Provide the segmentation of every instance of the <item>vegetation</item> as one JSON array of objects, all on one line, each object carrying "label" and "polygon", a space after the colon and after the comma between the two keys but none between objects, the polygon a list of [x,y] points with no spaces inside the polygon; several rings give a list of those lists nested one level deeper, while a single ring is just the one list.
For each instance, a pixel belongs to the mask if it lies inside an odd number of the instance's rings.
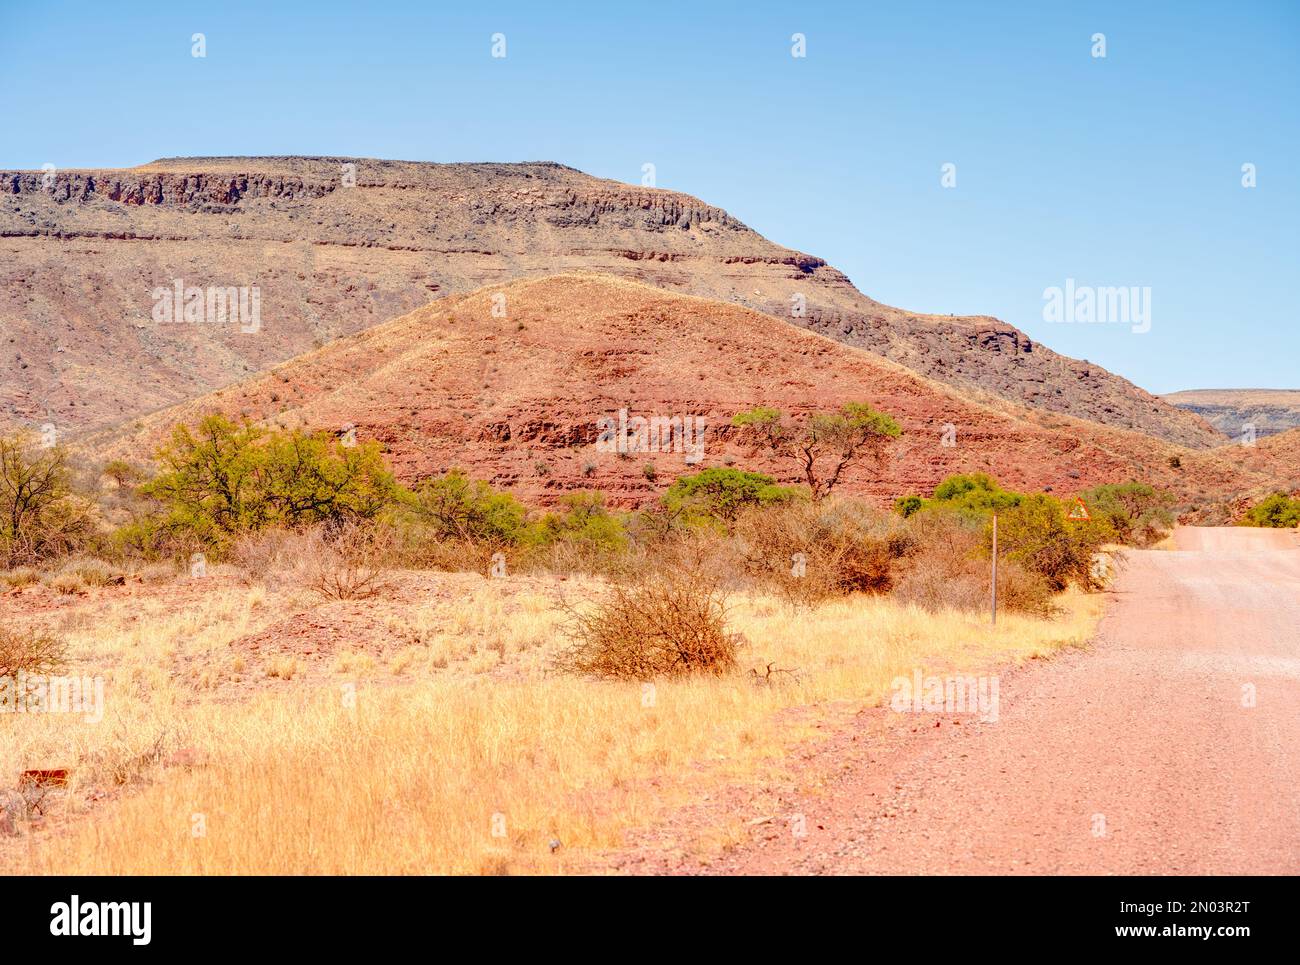
[{"label": "vegetation", "polygon": [[13,437],[0,437],[0,564],[6,568],[31,563],[74,550],[81,545],[94,529],[94,507],[91,501],[73,491],[72,473],[62,447],[41,447],[31,435],[21,434]]},{"label": "vegetation", "polygon": [[1000,513],[1019,505],[1023,494],[1003,489],[992,477],[984,473],[951,475],[937,486],[931,500],[922,500],[917,509],[930,507],[953,512],[968,521],[983,523],[994,513]]},{"label": "vegetation", "polygon": [[62,669],[66,659],[67,647],[63,640],[49,633],[0,627],[0,679],[15,678],[21,673],[32,675],[43,675],[55,673]]},{"label": "vegetation", "polygon": [[560,667],[571,672],[607,678],[646,681],[701,672],[719,675],[735,668],[739,638],[727,628],[725,595],[716,580],[700,570],[659,572],[629,584],[614,584],[606,601],[594,608],[575,612],[569,631],[571,646],[557,660]]},{"label": "vegetation", "polygon": [[[344,449],[328,437],[258,430],[228,422],[172,437],[157,471],[97,468],[100,504],[120,528],[116,547],[146,546],[187,561],[191,545],[211,551],[208,584],[182,598],[146,583],[174,579],[172,567],[123,557],[110,566],[78,551],[5,572],[0,586],[67,585],[57,613],[34,617],[61,657],[65,637],[79,673],[101,674],[114,695],[112,727],[87,728],[72,714],[0,727],[0,758],[19,760],[47,747],[74,768],[79,788],[122,787],[108,835],[95,805],[42,847],[14,849],[6,866],[44,872],[257,871],[290,873],[489,872],[563,869],[565,859],[615,844],[629,823],[711,775],[712,761],[739,772],[780,756],[797,735],[775,723],[790,708],[873,706],[895,678],[923,665],[983,671],[992,661],[1043,655],[1088,638],[1098,605],[1073,589],[1054,597],[1045,578],[1008,558],[1000,568],[999,591],[1009,613],[991,628],[986,612],[988,566],[982,521],[937,508],[902,518],[835,491],[823,497],[735,467],[705,469],[675,481],[658,505],[636,513],[612,509],[599,493],[570,493],[544,513],[457,469],[406,489],[392,481],[379,453]],[[158,813],[189,814],[196,798],[221,811],[198,853],[187,836],[158,832]],[[390,569],[417,565],[472,572],[442,576],[403,572],[398,593]],[[355,849],[357,826],[377,828],[383,848]],[[497,553],[507,558],[509,579],[482,579]],[[124,579],[146,581],[123,594],[93,592]],[[300,646],[298,653],[264,645],[267,633]],[[340,687],[365,687],[355,704],[340,701]],[[486,834],[500,811],[507,835]],[[285,479],[286,465],[302,468],[303,480]],[[577,786],[591,806],[570,807]]]},{"label": "vegetation", "polygon": [[731,423],[750,437],[756,445],[795,462],[814,500],[819,501],[831,494],[846,468],[854,462],[865,459],[879,465],[891,440],[900,436],[901,428],[893,418],[877,411],[866,403],[847,403],[837,412],[813,412],[802,418],[790,418],[774,408],[760,407],[737,414]]},{"label": "vegetation", "polygon": [[562,513],[546,513],[535,532],[533,541],[543,544],[556,542],[581,545],[595,550],[614,551],[623,549],[628,543],[628,537],[622,520],[606,508],[603,495],[599,493],[580,492],[566,495],[561,499]]},{"label": "vegetation", "polygon": [[509,494],[496,491],[486,482],[470,480],[462,470],[453,470],[441,478],[428,480],[419,484],[404,502],[418,519],[430,525],[436,538],[485,543],[495,547],[515,546],[527,536],[527,511],[523,504]]},{"label": "vegetation", "polygon": [[665,493],[662,500],[666,510],[686,525],[705,525],[726,528],[731,526],[742,512],[754,508],[766,507],[798,498],[800,491],[792,487],[777,486],[772,476],[729,468],[710,468],[695,474],[680,476]]},{"label": "vegetation", "polygon": [[1103,517],[1113,530],[1115,540],[1120,543],[1145,548],[1153,545],[1165,537],[1174,524],[1173,497],[1142,483],[1128,483],[1096,486],[1080,494],[1094,518]]},{"label": "vegetation", "polygon": [[[1006,558],[1043,577],[1054,592],[1062,590],[1071,582],[1086,590],[1098,589],[1103,582],[1095,565],[1097,555],[1104,545],[1114,541],[1115,534],[1106,518],[1095,516],[1088,521],[1067,520],[1068,504],[1048,494],[1034,494],[1023,497],[1016,506],[999,515],[999,548]],[[991,544],[992,526],[986,528],[986,543]]]},{"label": "vegetation", "polygon": [[[597,573],[624,582],[681,567],[684,547],[734,584],[756,587],[806,605],[851,594],[891,594],[926,607],[981,608],[987,587],[990,517],[999,514],[1002,557],[1000,596],[1006,606],[1040,614],[1050,609],[1050,595],[1071,583],[1093,590],[1101,583],[1094,564],[1105,542],[1150,546],[1173,521],[1168,497],[1139,482],[1095,487],[1082,494],[1092,508],[1092,521],[1066,520],[1068,504],[1048,494],[1028,495],[1005,489],[986,473],[959,474],[943,480],[930,497],[905,496],[890,515],[833,492],[846,467],[859,458],[878,457],[898,425],[866,405],[850,404],[837,412],[790,419],[763,407],[736,416],[736,424],[761,444],[792,456],[803,469],[808,487],[780,486],[771,475],[723,465],[678,477],[655,507],[634,513],[611,511],[600,492],[569,492],[550,512],[532,512],[514,496],[456,469],[406,488],[396,482],[375,443],[347,446],[329,434],[271,430],[214,416],[178,429],[160,452],[155,476],[125,460],[110,461],[97,475],[112,482],[100,500],[121,523],[108,544],[122,557],[187,559],[194,552],[234,561],[261,581],[286,578],[331,599],[360,598],[384,586],[381,574],[392,566],[513,573],[523,570]],[[76,499],[62,452],[9,446],[4,451],[12,512],[5,539],[12,565],[40,559],[41,541],[12,534],[63,532],[51,507]],[[99,584],[97,575],[64,568],[46,580],[62,592],[79,593]],[[1284,496],[1258,506],[1259,518],[1286,519]]]},{"label": "vegetation", "polygon": [[1047,494],[1026,494],[1004,489],[993,478],[983,473],[953,475],[938,484],[932,497],[908,496],[895,501],[895,511],[906,519],[919,520],[923,515],[950,514],[983,530],[986,547],[991,547],[991,516],[999,516],[999,544],[1007,558],[1028,572],[1044,579],[1053,592],[1073,581],[1086,590],[1100,586],[1100,571],[1095,565],[1104,545],[1111,543],[1148,548],[1163,539],[1174,523],[1172,496],[1138,482],[1096,486],[1079,494],[1089,510],[1090,520],[1067,519],[1073,503]]},{"label": "vegetation", "polygon": [[297,430],[272,432],[246,423],[237,425],[219,414],[204,418],[195,431],[184,425],[177,427],[169,444],[158,454],[162,470],[140,488],[141,494],[163,506],[162,530],[189,534],[204,542],[219,546],[226,544],[231,536],[265,528],[373,518],[397,499],[398,488],[375,442],[349,447],[328,433],[307,434]]},{"label": "vegetation", "polygon": [[753,508],[738,519],[735,531],[744,572],[763,586],[797,602],[810,603],[854,593],[887,593],[893,586],[903,561],[914,549],[914,539],[905,525],[859,501],[837,498],[819,501],[791,501],[771,509]]},{"label": "vegetation", "polygon": [[1243,520],[1244,525],[1260,527],[1279,528],[1291,528],[1300,526],[1300,498],[1289,498],[1284,492],[1277,492],[1265,498],[1248,510]]}]

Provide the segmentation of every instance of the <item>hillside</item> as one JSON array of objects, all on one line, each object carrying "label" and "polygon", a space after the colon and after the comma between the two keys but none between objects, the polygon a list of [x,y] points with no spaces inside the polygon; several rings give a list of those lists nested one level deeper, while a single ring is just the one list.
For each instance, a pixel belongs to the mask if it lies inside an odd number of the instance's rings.
[{"label": "hillside", "polygon": [[[1060,356],[995,318],[920,315],[874,302],[822,259],[775,245],[724,211],[684,194],[594,178],[558,164],[436,164],[332,158],[191,158],[163,160],[132,169],[0,173],[0,373],[0,418],[35,425],[49,420],[65,431],[95,428],[206,392],[448,295],[520,278],[566,271],[597,271],[755,309],[881,355],[947,385],[1200,447],[1224,441],[1208,424],[1094,365]],[[232,324],[157,321],[158,293],[178,285],[203,289],[256,288],[261,302],[257,331],[242,332]],[[791,315],[796,295],[806,300],[804,315]]]},{"label": "hillside", "polygon": [[[462,467],[533,502],[550,503],[568,490],[602,490],[621,506],[644,504],[684,472],[725,464],[768,471],[787,481],[797,481],[792,466],[749,451],[728,426],[734,413],[761,403],[793,412],[835,408],[847,401],[864,400],[898,417],[905,432],[883,467],[856,466],[843,479],[843,489],[888,501],[901,494],[929,491],[951,472],[988,471],[1016,489],[1073,492],[1098,483],[1143,478],[1176,492],[1189,503],[1273,488],[1282,473],[1264,449],[1252,451],[1253,465],[1236,465],[1232,446],[1200,452],[1164,444],[1145,436],[996,401],[984,404],[879,357],[752,310],[599,275],[563,275],[492,286],[468,295],[449,297],[214,393],[85,439],[85,450],[98,458],[148,456],[177,422],[193,422],[208,412],[341,433],[352,425],[359,440],[379,439],[400,476],[408,481]],[[617,418],[621,408],[631,416],[704,419],[704,458],[688,464],[685,452],[638,453],[624,457],[597,447],[599,419]],[[947,424],[954,426],[955,446],[941,444]],[[492,313],[498,304],[508,305],[505,318]]]},{"label": "hillside", "polygon": [[1222,390],[1190,390],[1168,394],[1162,397],[1164,401],[1200,416],[1231,439],[1240,439],[1246,425],[1254,426],[1257,439],[1300,427],[1300,390],[1240,389]]}]

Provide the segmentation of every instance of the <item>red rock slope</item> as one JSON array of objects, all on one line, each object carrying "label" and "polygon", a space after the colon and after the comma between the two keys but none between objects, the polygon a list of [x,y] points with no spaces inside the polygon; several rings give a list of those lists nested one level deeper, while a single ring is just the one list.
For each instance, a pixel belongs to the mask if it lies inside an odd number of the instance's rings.
[{"label": "red rock slope", "polygon": [[[573,489],[600,489],[624,506],[650,499],[682,472],[723,464],[763,469],[793,481],[791,467],[748,452],[728,426],[734,413],[761,403],[797,412],[864,400],[898,417],[906,432],[881,470],[858,466],[844,478],[844,489],[887,500],[904,493],[929,492],[942,477],[958,471],[989,471],[1013,488],[1071,491],[1101,482],[1140,477],[1181,492],[1233,494],[1270,485],[1276,473],[1266,459],[1252,468],[1236,466],[1220,449],[1213,464],[1200,462],[1200,454],[1128,432],[995,401],[977,401],[874,355],[751,310],[599,275],[561,275],[485,288],[466,296],[451,296],[205,397],[147,416],[120,431],[88,438],[84,446],[97,457],[147,455],[175,424],[214,410],[275,424],[341,431],[355,425],[359,439],[380,439],[401,476],[409,481],[459,466],[534,501],[547,502]],[[622,410],[633,416],[696,417],[705,420],[705,458],[692,466],[680,451],[622,457],[597,448],[599,421]],[[955,433],[955,447],[941,444],[948,424]],[[646,478],[645,463],[654,463],[656,479]]]}]

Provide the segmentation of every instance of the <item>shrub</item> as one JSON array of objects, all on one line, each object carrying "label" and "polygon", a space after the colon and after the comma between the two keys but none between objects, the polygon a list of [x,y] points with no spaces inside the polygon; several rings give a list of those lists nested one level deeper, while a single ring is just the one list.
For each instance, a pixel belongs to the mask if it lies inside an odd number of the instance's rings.
[{"label": "shrub", "polygon": [[182,424],[175,429],[170,443],[158,455],[164,469],[140,489],[141,494],[159,501],[165,509],[165,530],[192,535],[203,541],[218,545],[226,543],[230,536],[270,526],[296,526],[328,521],[374,517],[397,497],[398,490],[375,442],[347,447],[330,433],[308,434],[298,430],[270,431],[245,423],[237,425],[219,414],[203,418],[195,431]]},{"label": "shrub", "polygon": [[603,494],[581,492],[568,494],[560,500],[565,512],[546,514],[534,534],[534,539],[542,543],[561,542],[585,545],[593,549],[616,552],[627,545],[627,536],[621,520],[605,507]]},{"label": "shrub", "polygon": [[92,501],[72,491],[72,474],[64,452],[60,447],[41,448],[30,435],[21,434],[13,437],[0,437],[0,566],[8,568],[25,563],[30,564],[74,550],[85,544],[95,530],[95,508]]},{"label": "shrub", "polygon": [[62,595],[70,596],[86,592],[87,584],[81,575],[73,571],[63,571],[55,574],[49,578],[48,585]]},{"label": "shrub", "polygon": [[26,566],[14,568],[0,574],[0,578],[10,587],[19,588],[37,583],[40,579],[40,572],[32,567]]},{"label": "shrub", "polygon": [[1172,511],[1173,497],[1148,485],[1136,482],[1097,486],[1080,494],[1092,514],[1104,517],[1114,531],[1117,541],[1126,545],[1148,547],[1162,540],[1174,523],[1174,516]]},{"label": "shrub", "polygon": [[0,678],[7,677],[12,678],[21,673],[36,675],[57,673],[63,667],[68,649],[62,640],[45,632],[0,627]]},{"label": "shrub", "polygon": [[1300,499],[1291,499],[1285,493],[1277,492],[1265,498],[1247,511],[1243,523],[1251,526],[1277,528],[1288,528],[1300,526]]},{"label": "shrub", "polygon": [[353,521],[334,526],[323,526],[313,532],[313,550],[308,559],[308,587],[323,598],[334,600],[352,600],[373,598],[386,588],[391,536],[385,526],[361,526]]},{"label": "shrub", "polygon": [[[952,609],[980,611],[989,609],[991,561],[983,542],[981,527],[951,511],[930,511],[916,516],[909,521],[916,547],[891,594],[895,599],[931,610]],[[1052,611],[1051,589],[1044,578],[1028,571],[1012,560],[1000,560],[998,574],[999,609],[1045,615]]]},{"label": "shrub", "polygon": [[836,498],[819,502],[794,501],[770,508],[753,509],[738,517],[735,527],[745,570],[758,582],[795,601],[808,603],[856,592],[888,593],[894,582],[899,562],[911,552],[915,545],[901,520],[876,510],[858,500]]},{"label": "shrub", "polygon": [[1004,489],[991,477],[984,473],[958,474],[946,478],[936,487],[932,502],[944,509],[951,510],[967,520],[982,522],[996,512],[1000,513],[1019,505],[1023,497],[1020,493]]},{"label": "shrub", "polygon": [[69,575],[76,577],[82,587],[101,587],[113,585],[121,585],[125,583],[125,573],[97,559],[81,559],[66,562],[62,565],[59,576]]},{"label": "shrub", "polygon": [[436,538],[504,546],[515,545],[528,537],[527,508],[510,494],[496,491],[486,482],[470,480],[461,470],[452,470],[443,477],[424,481],[415,488],[406,502],[407,507],[418,517],[430,525]]},{"label": "shrub", "polygon": [[897,498],[895,501],[894,506],[895,511],[904,518],[910,517],[922,508],[924,504],[923,499],[917,495],[912,495]]},{"label": "shrub", "polygon": [[308,529],[292,530],[280,528],[263,530],[243,535],[231,543],[228,559],[251,580],[274,588],[303,587],[326,599],[362,599],[374,596],[385,588],[391,564],[398,554],[394,547],[395,533],[385,524],[349,521],[338,524],[322,524]]},{"label": "shrub", "polygon": [[101,475],[113,480],[119,489],[127,489],[137,485],[145,479],[146,475],[144,471],[126,460],[114,459],[106,463],[101,470]]},{"label": "shrub", "polygon": [[109,552],[117,558],[129,557],[151,561],[188,559],[193,553],[208,549],[208,544],[196,534],[171,525],[164,515],[146,513],[112,531],[109,541]]},{"label": "shrub", "polygon": [[686,525],[715,525],[729,528],[740,512],[757,507],[770,506],[798,497],[800,490],[776,485],[772,476],[728,468],[710,468],[695,474],[678,477],[661,498],[664,508]]},{"label": "shrub", "polygon": [[[1043,577],[1054,591],[1063,590],[1070,581],[1087,590],[1100,588],[1100,581],[1093,567],[1094,557],[1103,545],[1114,540],[1114,532],[1105,518],[1096,518],[1086,521],[1067,520],[1067,505],[1046,493],[1026,496],[1013,508],[999,515],[999,549],[1006,558]],[[991,524],[985,527],[985,544],[991,546]]]},{"label": "shrub", "polygon": [[722,674],[735,668],[739,638],[727,629],[725,595],[718,584],[697,571],[678,570],[655,574],[632,584],[615,583],[608,599],[588,612],[574,612],[568,634],[572,645],[559,657],[559,667],[570,672],[609,678],[644,681],[693,673]]}]

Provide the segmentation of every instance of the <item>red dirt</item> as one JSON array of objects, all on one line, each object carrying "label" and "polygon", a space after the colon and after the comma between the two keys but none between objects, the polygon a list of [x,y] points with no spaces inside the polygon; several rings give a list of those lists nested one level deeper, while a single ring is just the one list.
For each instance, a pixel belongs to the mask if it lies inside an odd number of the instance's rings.
[{"label": "red dirt", "polygon": [[[1176,540],[1191,550],[1132,552],[1113,592],[1093,651],[1073,653],[1002,679],[999,720],[984,724],[950,715],[866,713],[821,745],[800,765],[797,780],[768,803],[734,792],[641,836],[628,852],[612,856],[611,865],[624,872],[770,874],[1296,874],[1300,869],[1300,538],[1296,534],[1227,528],[1181,530]],[[683,857],[684,845],[724,814],[754,814],[749,840],[716,860]],[[806,837],[793,834],[795,815],[803,815]],[[1251,685],[1256,706],[1242,706]]]}]

